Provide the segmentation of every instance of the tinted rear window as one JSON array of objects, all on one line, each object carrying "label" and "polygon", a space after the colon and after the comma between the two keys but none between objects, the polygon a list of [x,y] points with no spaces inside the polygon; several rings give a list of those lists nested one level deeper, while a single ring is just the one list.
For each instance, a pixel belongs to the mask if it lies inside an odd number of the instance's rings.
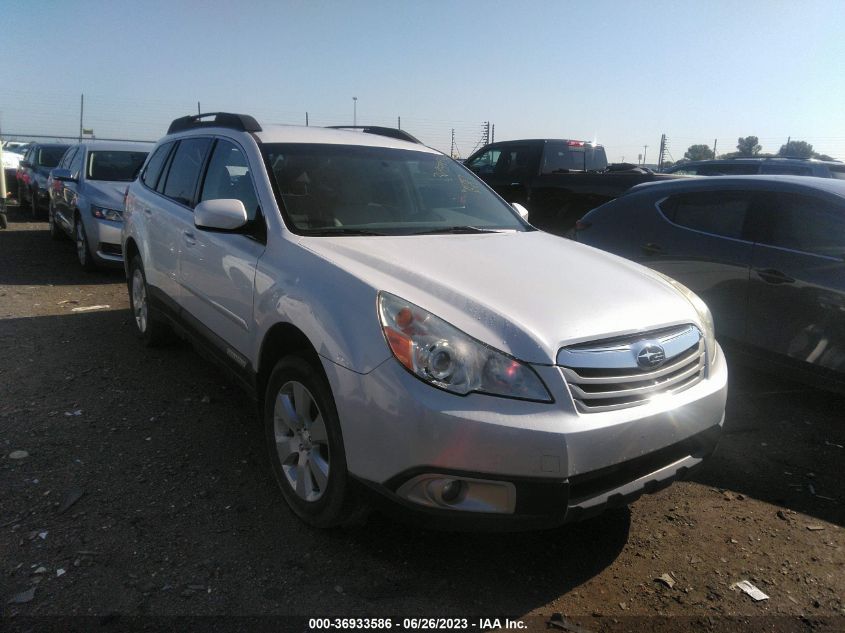
[{"label": "tinted rear window", "polygon": [[845,180],[845,165],[843,166],[830,166],[829,168],[832,178]]},{"label": "tinted rear window", "polygon": [[694,192],[670,196],[660,204],[660,209],[669,220],[684,227],[712,234],[734,238],[741,238],[750,201],[750,195],[743,192],[720,191],[718,192]]},{"label": "tinted rear window", "polygon": [[546,174],[557,173],[564,173],[570,171],[601,171],[607,168],[607,162],[605,150],[600,146],[593,146],[588,144],[578,145],[561,142],[548,142],[545,147],[542,172]]}]

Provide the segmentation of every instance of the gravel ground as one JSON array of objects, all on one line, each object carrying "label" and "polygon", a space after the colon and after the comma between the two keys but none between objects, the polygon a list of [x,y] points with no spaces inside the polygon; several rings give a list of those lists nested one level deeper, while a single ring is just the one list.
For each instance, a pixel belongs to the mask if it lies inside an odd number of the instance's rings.
[{"label": "gravel ground", "polygon": [[[841,474],[845,458],[844,398],[733,366],[725,435],[716,454],[693,478],[594,520],[550,531],[522,534],[454,534],[424,531],[395,518],[373,515],[365,527],[327,533],[306,528],[287,510],[273,484],[253,412],[245,395],[184,343],[157,350],[144,350],[134,338],[122,271],[86,274],[77,267],[72,242],[51,242],[45,224],[12,207],[9,230],[0,231],[0,608],[7,625],[67,621],[67,616],[132,616],[293,615],[315,617],[455,616],[524,618],[534,628],[544,628],[555,612],[564,615],[549,625],[559,630],[715,630],[729,621],[731,630],[833,631],[845,629],[845,489]],[[770,597],[758,602],[730,586],[746,579]],[[30,616],[63,616],[52,620],[32,620]]]}]

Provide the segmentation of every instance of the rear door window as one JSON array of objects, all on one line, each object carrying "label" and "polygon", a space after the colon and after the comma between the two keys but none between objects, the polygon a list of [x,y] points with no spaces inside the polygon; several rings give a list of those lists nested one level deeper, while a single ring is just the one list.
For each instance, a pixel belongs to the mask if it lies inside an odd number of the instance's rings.
[{"label": "rear door window", "polygon": [[760,168],[760,164],[712,164],[698,165],[696,174],[706,176],[731,175],[755,175],[759,173]]},{"label": "rear door window", "polygon": [[189,138],[181,141],[176,149],[167,174],[163,191],[164,195],[186,206],[192,207],[195,193],[202,168],[212,140],[208,138]]},{"label": "rear door window", "polygon": [[777,192],[766,192],[755,196],[753,215],[748,228],[749,238],[758,243],[818,255],[840,258],[845,255],[845,207],[815,196]]},{"label": "rear door window", "polygon": [[749,193],[737,191],[708,191],[704,192],[692,192],[670,196],[659,204],[660,210],[667,219],[680,226],[710,234],[739,239],[743,238],[743,230],[751,198]]},{"label": "rear door window", "polygon": [[832,178],[845,180],[845,165],[841,166],[829,166],[828,168],[830,172]]},{"label": "rear door window", "polygon": [[810,166],[790,165],[768,164],[763,164],[760,172],[761,174],[784,175],[792,175],[807,176],[812,175],[812,170]]},{"label": "rear door window", "polygon": [[141,179],[144,184],[150,188],[155,189],[166,160],[174,144],[171,142],[162,145],[157,148],[150,159],[142,175]]},{"label": "rear door window", "polygon": [[534,158],[538,150],[530,145],[520,145],[516,146],[510,146],[502,148],[502,152],[498,158],[495,167],[495,173],[503,177],[514,179],[521,179],[530,176],[532,164],[536,165]]}]

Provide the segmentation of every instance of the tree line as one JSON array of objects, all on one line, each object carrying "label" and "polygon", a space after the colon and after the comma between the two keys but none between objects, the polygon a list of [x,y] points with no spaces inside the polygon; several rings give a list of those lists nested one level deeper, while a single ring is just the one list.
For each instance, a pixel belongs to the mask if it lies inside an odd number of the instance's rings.
[{"label": "tree line", "polygon": [[[749,157],[765,158],[769,157],[812,158],[823,160],[835,160],[826,154],[820,154],[814,151],[812,144],[799,140],[791,140],[781,146],[777,154],[762,153],[762,147],[757,136],[739,137],[736,147],[738,151],[718,155],[718,159],[742,158]],[[695,144],[690,146],[684,154],[683,161],[691,161],[706,160],[716,158],[713,150],[706,144]]]}]

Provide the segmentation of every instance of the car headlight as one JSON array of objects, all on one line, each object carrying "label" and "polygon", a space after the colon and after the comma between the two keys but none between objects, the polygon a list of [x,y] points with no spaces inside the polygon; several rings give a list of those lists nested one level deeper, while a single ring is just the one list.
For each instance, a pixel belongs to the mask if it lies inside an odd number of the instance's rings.
[{"label": "car headlight", "polygon": [[704,331],[705,345],[708,360],[708,364],[712,364],[715,360],[715,354],[716,346],[714,322],[710,310],[701,298],[687,287],[676,280],[664,274],[654,271],[663,279],[684,295],[694,308]]},{"label": "car headlight", "polygon": [[476,392],[512,398],[549,402],[554,401],[542,381],[531,367],[469,336],[443,320],[415,305],[389,293],[380,292],[378,299],[379,317],[387,343],[396,359],[415,376],[436,387],[461,395]]},{"label": "car headlight", "polygon": [[122,212],[117,210],[102,207],[95,205],[91,205],[91,213],[95,218],[109,220],[117,222],[122,222]]}]

